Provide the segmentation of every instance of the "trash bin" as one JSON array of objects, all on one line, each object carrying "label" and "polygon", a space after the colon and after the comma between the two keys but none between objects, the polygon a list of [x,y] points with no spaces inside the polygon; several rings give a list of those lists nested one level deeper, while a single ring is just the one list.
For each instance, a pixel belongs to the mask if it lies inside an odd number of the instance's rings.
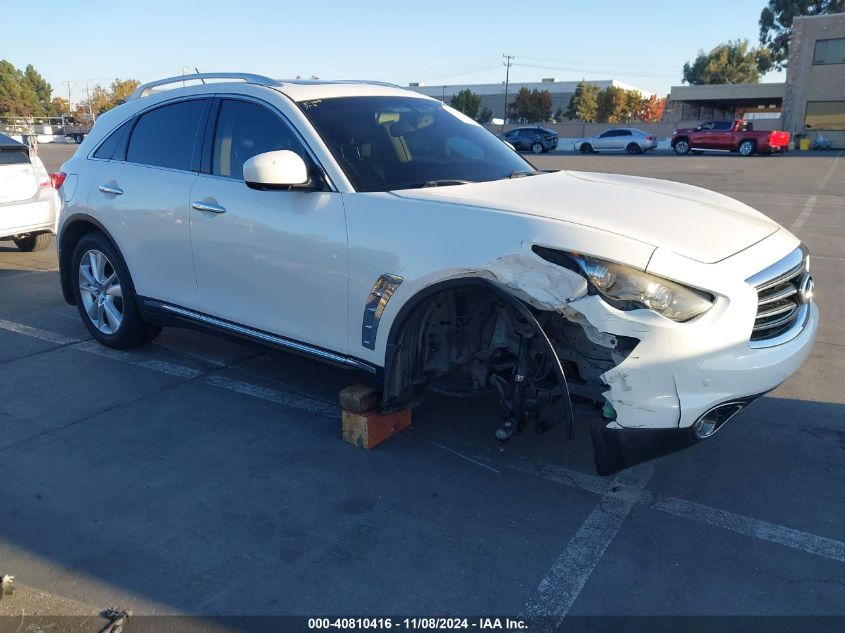
[{"label": "trash bin", "polygon": [[805,137],[806,138],[801,138],[800,141],[799,147],[800,151],[808,151],[810,148],[810,139]]}]

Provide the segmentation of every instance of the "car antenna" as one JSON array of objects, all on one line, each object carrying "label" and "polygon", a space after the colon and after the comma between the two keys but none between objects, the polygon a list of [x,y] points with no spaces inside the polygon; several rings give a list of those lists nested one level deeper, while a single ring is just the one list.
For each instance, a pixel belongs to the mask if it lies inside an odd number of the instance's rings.
[{"label": "car antenna", "polygon": [[[199,76],[200,72],[196,66],[195,68],[195,71]],[[203,78],[200,78],[201,81],[204,86],[206,83]]]}]

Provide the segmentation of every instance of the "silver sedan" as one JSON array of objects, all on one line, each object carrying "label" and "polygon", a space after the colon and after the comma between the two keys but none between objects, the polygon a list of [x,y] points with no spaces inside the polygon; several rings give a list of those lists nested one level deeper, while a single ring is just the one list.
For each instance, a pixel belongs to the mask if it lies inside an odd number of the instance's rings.
[{"label": "silver sedan", "polygon": [[597,136],[580,140],[574,143],[574,150],[587,154],[602,151],[624,151],[630,154],[639,154],[657,148],[657,140],[656,136],[634,128],[613,128]]}]

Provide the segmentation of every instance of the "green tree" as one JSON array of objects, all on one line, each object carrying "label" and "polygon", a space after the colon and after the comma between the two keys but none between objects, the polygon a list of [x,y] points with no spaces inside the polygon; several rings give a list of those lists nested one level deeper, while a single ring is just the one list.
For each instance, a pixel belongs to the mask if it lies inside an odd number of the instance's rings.
[{"label": "green tree", "polygon": [[561,107],[558,107],[553,117],[555,122],[557,123],[561,123],[565,119],[565,115],[564,112]]},{"label": "green tree", "polygon": [[772,68],[782,69],[786,64],[794,17],[819,15],[845,12],[845,0],[769,0],[768,5],[762,10],[759,20],[759,42],[769,51],[770,55],[768,66],[764,64],[761,68],[762,72],[766,72]]},{"label": "green tree", "polygon": [[450,101],[450,106],[461,112],[471,118],[475,119],[478,115],[481,105],[481,97],[468,89],[464,89],[453,95]]},{"label": "green tree", "polygon": [[551,94],[546,90],[541,91],[536,89],[530,91],[524,87],[519,90],[514,101],[509,104],[508,111],[508,118],[515,119],[530,123],[537,122],[546,122],[550,118],[552,103]]},{"label": "green tree", "polygon": [[597,86],[587,83],[582,79],[577,86],[575,92],[571,98],[564,116],[568,119],[589,122],[594,122],[598,114],[598,95],[600,90]]},{"label": "green tree", "polygon": [[481,123],[483,125],[489,124],[493,118],[493,114],[492,110],[485,106],[481,110],[476,118],[477,122]]},{"label": "green tree", "polygon": [[771,66],[771,54],[768,49],[763,48],[759,49],[749,48],[748,40],[736,40],[720,44],[707,53],[700,49],[697,57],[692,63],[688,62],[683,65],[683,81],[693,85],[718,84],[759,83],[761,71]]},{"label": "green tree", "polygon": [[598,95],[598,120],[614,124],[629,120],[630,116],[628,108],[629,106],[628,91],[620,87],[615,86],[612,86],[600,91]]},{"label": "green tree", "polygon": [[42,116],[46,115],[46,110],[34,88],[25,75],[6,60],[1,60],[0,65],[0,116]]},{"label": "green tree", "polygon": [[38,103],[39,115],[47,115],[50,109],[50,105],[52,98],[52,87],[36,70],[31,64],[26,66],[22,77],[23,87],[24,91],[32,90]]}]

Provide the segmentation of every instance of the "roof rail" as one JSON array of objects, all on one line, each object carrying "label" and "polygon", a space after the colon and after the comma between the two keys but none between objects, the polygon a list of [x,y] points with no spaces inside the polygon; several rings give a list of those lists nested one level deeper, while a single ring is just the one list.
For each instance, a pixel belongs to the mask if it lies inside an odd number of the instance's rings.
[{"label": "roof rail", "polygon": [[139,86],[128,100],[138,99],[148,96],[154,88],[161,86],[187,81],[195,80],[218,79],[229,79],[238,80],[248,83],[266,86],[279,86],[283,84],[280,81],[261,75],[246,73],[218,72],[213,72],[209,73],[198,73],[171,77],[143,84]]}]

